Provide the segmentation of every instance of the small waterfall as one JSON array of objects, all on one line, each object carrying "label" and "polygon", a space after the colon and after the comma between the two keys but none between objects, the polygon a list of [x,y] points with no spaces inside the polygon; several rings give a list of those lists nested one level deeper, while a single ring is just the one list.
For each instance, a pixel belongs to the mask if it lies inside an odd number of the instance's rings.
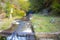
[{"label": "small waterfall", "polygon": [[[31,29],[30,21],[18,21],[19,23],[18,27],[17,28],[12,34],[13,34],[7,37],[7,40],[35,40],[34,34]],[[20,37],[19,35],[21,35]],[[23,36],[21,37],[21,36]]]}]

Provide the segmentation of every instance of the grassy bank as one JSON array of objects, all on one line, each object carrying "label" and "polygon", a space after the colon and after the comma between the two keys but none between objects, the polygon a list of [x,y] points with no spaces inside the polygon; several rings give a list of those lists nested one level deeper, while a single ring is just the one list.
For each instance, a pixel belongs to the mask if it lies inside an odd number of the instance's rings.
[{"label": "grassy bank", "polygon": [[5,18],[1,20],[3,21],[0,21],[0,30],[5,30],[9,28],[13,20],[21,18],[20,16],[15,16],[17,17],[9,18]]},{"label": "grassy bank", "polygon": [[10,24],[12,23],[13,19],[8,19],[7,18],[3,19],[0,23],[0,30],[4,30],[8,28],[9,28]]},{"label": "grassy bank", "polygon": [[[34,26],[35,31],[38,32],[56,32],[60,30],[60,17],[47,16],[45,16],[38,14],[34,14],[33,17],[32,22]],[[53,22],[52,23],[52,21],[53,21]]]}]

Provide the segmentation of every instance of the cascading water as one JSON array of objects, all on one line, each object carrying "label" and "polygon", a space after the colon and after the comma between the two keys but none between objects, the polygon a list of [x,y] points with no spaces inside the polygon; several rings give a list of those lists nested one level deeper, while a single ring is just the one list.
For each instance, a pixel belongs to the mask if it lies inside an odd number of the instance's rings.
[{"label": "cascading water", "polygon": [[[18,22],[18,26],[14,32],[13,31],[12,35],[8,36],[7,39],[8,40],[35,40],[34,37],[33,35],[32,37],[33,33],[31,29],[31,26],[29,21],[23,21],[19,20],[21,21],[16,21]],[[16,36],[19,35],[25,35],[21,37],[22,36]]]}]

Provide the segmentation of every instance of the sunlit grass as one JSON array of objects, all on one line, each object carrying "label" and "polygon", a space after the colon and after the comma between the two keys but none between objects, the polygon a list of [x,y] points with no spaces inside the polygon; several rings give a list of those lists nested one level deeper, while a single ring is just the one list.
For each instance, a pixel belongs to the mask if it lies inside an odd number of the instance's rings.
[{"label": "sunlit grass", "polygon": [[[60,21],[60,17],[55,17],[49,16],[45,16],[38,14],[34,14],[33,17],[32,22],[35,28],[35,31],[38,32],[56,32],[60,30],[60,25],[59,24],[60,22],[57,21]],[[53,23],[50,22],[52,18],[56,21]]]},{"label": "sunlit grass", "polygon": [[0,30],[5,30],[9,28],[10,28],[11,23],[16,19],[19,19],[23,17],[21,16],[14,16],[16,17],[9,18],[5,18],[1,21],[0,26]]},{"label": "sunlit grass", "polygon": [[13,19],[9,19],[5,18],[5,20],[4,18],[0,24],[0,30],[4,30],[8,28],[9,28],[10,24],[12,23]]},{"label": "sunlit grass", "polygon": [[19,19],[23,17],[20,16],[17,16],[13,17],[8,19],[8,18],[3,19],[1,23],[0,24],[0,30],[5,30],[9,28],[10,28],[11,23],[16,19]]}]

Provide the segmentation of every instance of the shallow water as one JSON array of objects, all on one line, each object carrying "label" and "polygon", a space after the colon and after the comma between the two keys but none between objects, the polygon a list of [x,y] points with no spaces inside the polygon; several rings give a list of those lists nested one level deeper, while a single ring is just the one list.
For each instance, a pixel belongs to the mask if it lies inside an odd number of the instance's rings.
[{"label": "shallow water", "polygon": [[[12,35],[7,37],[7,40],[11,39],[14,40],[35,40],[35,39],[32,33],[33,33],[30,27],[31,27],[30,23],[26,21],[19,21],[19,25],[18,26],[14,32],[13,34],[12,32]],[[19,35],[28,35],[26,36],[21,36],[23,37],[19,36],[16,36],[15,32],[16,33]],[[13,38],[12,39],[12,37],[13,37]]]}]

